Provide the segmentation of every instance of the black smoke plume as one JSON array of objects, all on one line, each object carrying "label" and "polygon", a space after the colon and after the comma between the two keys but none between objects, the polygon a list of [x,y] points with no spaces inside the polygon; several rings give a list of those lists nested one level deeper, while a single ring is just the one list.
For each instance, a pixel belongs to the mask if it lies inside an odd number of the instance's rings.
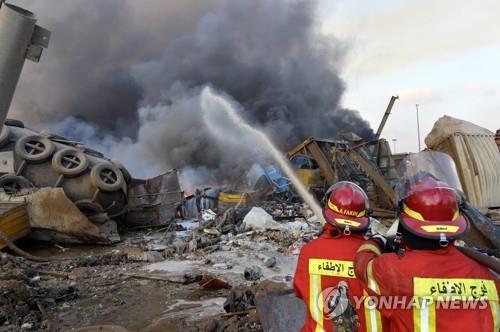
[{"label": "black smoke plume", "polygon": [[[347,46],[331,36],[320,33],[316,0],[181,1],[171,12],[171,2],[136,2],[109,1],[71,2],[64,6],[76,6],[53,21],[53,26],[46,25],[54,31],[52,50],[45,55],[46,68],[30,68],[31,80],[22,83],[15,110],[28,120],[37,119],[27,108],[40,110],[38,118],[50,122],[65,120],[64,125],[52,126],[65,135],[75,133],[74,127],[83,122],[95,128],[95,135],[104,132],[114,137],[103,141],[113,144],[100,147],[125,162],[141,175],[141,163],[154,164],[160,169],[179,167],[204,167],[226,175],[249,155],[239,146],[228,146],[213,137],[202,121],[202,110],[199,104],[199,92],[203,86],[208,85],[240,103],[244,118],[264,129],[283,150],[310,136],[332,138],[341,130],[349,130],[369,139],[373,133],[367,122],[356,112],[338,106],[345,87],[338,73]],[[85,37],[75,40],[77,33],[83,33]],[[89,142],[90,137],[73,137]],[[133,137],[124,143],[121,136]],[[137,10],[147,6],[155,7],[149,10]],[[158,11],[165,15],[163,20],[158,17]],[[156,13],[151,20],[146,14]],[[94,135],[91,143],[96,146]]]},{"label": "black smoke plume", "polygon": [[180,36],[191,33],[199,19],[219,1],[213,0],[192,0],[174,1],[150,0],[146,2],[127,0],[75,0],[62,2],[58,0],[33,0],[17,1],[12,2],[34,12],[38,18],[38,23],[52,31],[52,36],[49,48],[45,51],[41,62],[37,64],[27,63],[19,84],[10,116],[21,118],[34,127],[42,129],[48,124],[65,119],[70,116],[75,117],[98,127],[107,133],[119,136],[134,136],[138,128],[137,110],[142,99],[143,90],[131,73],[132,66],[158,58],[164,46]]}]

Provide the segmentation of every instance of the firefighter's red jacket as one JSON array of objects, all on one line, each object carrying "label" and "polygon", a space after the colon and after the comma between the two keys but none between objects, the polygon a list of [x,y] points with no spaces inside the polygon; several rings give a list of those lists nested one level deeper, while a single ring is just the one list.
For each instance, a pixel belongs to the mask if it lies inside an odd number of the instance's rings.
[{"label": "firefighter's red jacket", "polygon": [[434,331],[445,332],[488,331],[499,332],[499,305],[498,298],[499,280],[485,267],[463,254],[453,244],[445,248],[433,250],[415,250],[407,249],[401,256],[394,253],[379,254],[378,248],[364,246],[360,248],[355,260],[356,275],[365,288],[376,300],[383,316],[390,319],[390,331]]},{"label": "firefighter's red jacket", "polygon": [[378,311],[365,309],[363,302],[363,290],[355,275],[353,263],[356,252],[361,245],[366,244],[376,247],[358,234],[352,233],[350,235],[332,236],[333,225],[325,224],[323,232],[318,238],[304,245],[300,253],[294,279],[294,286],[297,296],[305,302],[307,308],[305,324],[301,331],[323,331],[350,330],[339,327],[347,318],[342,318],[349,310],[337,312],[342,315],[333,314],[334,318],[329,317],[329,300],[334,294],[341,295],[338,291],[342,287],[342,293],[346,293],[357,317],[358,322],[354,331],[382,331],[383,319]]}]

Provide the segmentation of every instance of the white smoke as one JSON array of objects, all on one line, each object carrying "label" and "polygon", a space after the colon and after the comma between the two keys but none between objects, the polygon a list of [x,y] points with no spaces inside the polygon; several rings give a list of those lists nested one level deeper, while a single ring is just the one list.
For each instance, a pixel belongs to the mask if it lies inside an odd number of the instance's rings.
[{"label": "white smoke", "polygon": [[[214,183],[224,178],[224,173],[239,173],[249,167],[251,162],[256,160],[261,161],[268,156],[255,139],[235,126],[222,114],[210,115],[209,122],[201,105],[201,89],[185,90],[180,85],[169,94],[170,103],[162,103],[142,107],[137,111],[140,125],[137,137],[134,141],[128,137],[118,138],[112,134],[101,133],[97,127],[74,117],[70,117],[51,126],[50,130],[66,137],[78,137],[83,144],[102,153],[111,158],[121,160],[135,178],[147,178],[174,168],[181,168],[183,172],[183,183],[189,186],[201,186],[207,183]],[[193,161],[200,164],[205,162],[206,166],[192,166]],[[219,169],[218,165],[225,165],[224,169]]]}]

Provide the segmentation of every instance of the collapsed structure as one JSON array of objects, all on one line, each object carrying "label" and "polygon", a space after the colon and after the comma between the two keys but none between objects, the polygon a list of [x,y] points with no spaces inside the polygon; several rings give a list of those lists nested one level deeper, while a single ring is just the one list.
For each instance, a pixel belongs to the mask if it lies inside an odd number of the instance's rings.
[{"label": "collapsed structure", "polygon": [[[56,227],[49,222],[32,222],[33,237],[46,240],[51,239],[66,242],[93,242],[108,243],[119,240],[117,222],[134,227],[145,227],[166,224],[177,218],[196,218],[205,210],[213,210],[222,213],[235,205],[268,201],[287,203],[297,201],[290,183],[277,166],[255,164],[248,170],[246,186],[238,190],[223,188],[203,189],[185,198],[178,171],[174,170],[147,180],[132,179],[126,168],[118,160],[112,160],[78,142],[45,132],[38,133],[25,127],[21,121],[6,119],[0,135],[0,186],[5,194],[31,206],[37,188],[62,188],[61,194],[46,195],[46,200],[59,195],[66,196],[85,217],[73,216],[83,224],[73,227],[81,231],[71,231],[71,227]],[[394,190],[398,164],[404,155],[393,155],[387,141],[380,136],[398,96],[393,96],[390,100],[374,139],[366,142],[354,133],[344,132],[341,140],[309,138],[288,152],[287,156],[301,181],[320,201],[329,186],[341,180],[355,181],[369,194],[373,217],[390,218],[395,217]],[[458,165],[467,196],[474,205],[481,208],[498,206],[496,191],[500,157],[494,150],[492,134],[474,125],[449,124],[450,120],[439,121],[427,139],[428,148],[446,152],[452,155]],[[0,37],[6,47],[2,47],[0,60],[1,84],[5,87],[0,94],[2,108],[0,118],[5,119],[25,58],[38,61],[43,48],[48,46],[50,32],[37,26],[35,15],[10,4],[3,4],[2,9]],[[27,221],[19,221],[19,226],[7,231],[13,240],[26,235]]]},{"label": "collapsed structure", "polygon": [[[253,164],[243,176],[245,186],[198,188],[188,196],[176,169],[146,180],[134,179],[118,160],[113,160],[75,141],[46,132],[37,132],[28,128],[20,121],[5,118],[25,59],[38,61],[50,38],[50,32],[36,25],[35,15],[16,6],[0,2],[0,122],[4,123],[0,135],[0,250],[24,236],[46,241],[108,244],[120,242],[119,226],[126,226],[139,232],[143,229],[162,229],[153,235],[149,233],[138,239],[127,239],[118,244],[119,253],[112,257],[110,265],[132,262],[165,263],[148,267],[154,271],[180,266],[181,280],[141,274],[128,274],[127,278],[139,278],[184,285],[199,283],[200,288],[216,290],[231,288],[231,284],[212,275],[222,270],[231,271],[231,283],[256,282],[265,276],[289,283],[294,259],[302,245],[316,236],[320,227],[309,209],[296,194],[290,182],[275,164]],[[407,154],[393,154],[387,141],[380,136],[397,97],[392,96],[374,138],[369,142],[350,132],[341,133],[341,139],[309,138],[287,152],[286,156],[303,184],[320,202],[329,187],[339,181],[348,180],[358,183],[368,194],[371,205],[371,215],[382,220],[387,227],[393,223],[396,213],[394,188],[399,164]],[[468,202],[466,213],[472,224],[472,230],[466,241],[473,246],[500,249],[499,227],[483,214],[498,220],[500,173],[500,156],[494,142],[499,146],[499,135],[470,123],[445,116],[437,122],[425,141],[429,149],[447,153],[454,159]],[[279,302],[280,297],[254,296],[248,289],[240,292],[232,291],[223,305],[230,316],[258,310],[262,326],[268,329],[287,330],[291,321],[276,321],[266,309]],[[70,271],[51,275],[65,279],[73,278],[74,266],[61,264],[54,266]],[[281,291],[288,301],[280,307],[288,308],[292,295],[288,290]],[[125,276],[114,271],[113,279],[126,283]],[[195,228],[186,230],[186,220],[194,220]],[[10,259],[0,258],[0,263],[13,264]],[[99,265],[92,261],[80,263],[85,266]],[[8,320],[0,314],[0,323]],[[304,311],[299,305],[295,311]]]}]

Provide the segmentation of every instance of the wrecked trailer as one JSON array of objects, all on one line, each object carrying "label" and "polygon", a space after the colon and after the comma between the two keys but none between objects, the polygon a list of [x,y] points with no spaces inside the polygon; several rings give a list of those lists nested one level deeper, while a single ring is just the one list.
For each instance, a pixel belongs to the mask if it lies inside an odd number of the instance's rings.
[{"label": "wrecked trailer", "polygon": [[184,194],[180,183],[178,171],[174,169],[165,173],[146,180],[134,179],[129,183],[128,198],[128,210],[125,219],[126,226],[135,227],[149,227],[167,224],[177,217],[181,217],[179,210]]}]

